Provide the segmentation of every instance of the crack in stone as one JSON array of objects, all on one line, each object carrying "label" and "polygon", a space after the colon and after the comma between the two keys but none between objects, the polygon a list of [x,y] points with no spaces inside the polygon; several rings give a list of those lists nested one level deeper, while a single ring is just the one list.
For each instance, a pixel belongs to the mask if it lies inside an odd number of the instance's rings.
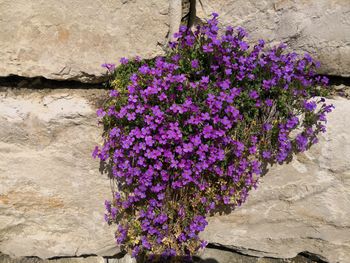
[{"label": "crack in stone", "polygon": [[[248,256],[252,258],[261,258],[261,256],[256,256],[249,254],[250,250],[252,252],[256,252],[266,254],[268,253],[270,256],[273,252],[267,252],[265,251],[248,248],[233,246],[228,246],[222,245],[218,243],[209,243],[207,247],[209,248],[216,249],[220,251],[226,251],[239,254],[241,255]],[[319,255],[306,251],[302,251],[297,254],[294,258],[300,256],[304,257],[307,260],[312,260],[312,262],[308,261],[306,262],[315,263],[327,263],[326,259],[323,257]],[[262,258],[271,259],[283,259],[279,257],[265,256]]]}]

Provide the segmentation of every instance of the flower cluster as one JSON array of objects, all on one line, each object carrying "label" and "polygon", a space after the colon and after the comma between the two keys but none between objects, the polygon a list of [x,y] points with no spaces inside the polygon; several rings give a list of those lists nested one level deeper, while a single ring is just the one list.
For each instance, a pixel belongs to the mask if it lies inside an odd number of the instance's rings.
[{"label": "flower cluster", "polygon": [[294,153],[304,151],[317,141],[317,134],[325,131],[326,114],[332,110],[333,105],[327,105],[322,97],[327,81],[325,77],[318,76],[315,71],[318,65],[308,54],[301,56],[295,53],[286,53],[284,44],[265,51],[263,39],[251,48],[245,40],[246,32],[241,28],[227,27],[223,33],[219,34],[217,13],[212,18],[193,31],[183,26],[176,35],[177,40],[171,43],[167,54],[151,60],[133,59],[122,59],[120,67],[114,69],[114,65],[104,64],[112,76],[110,97],[97,113],[105,127],[103,145],[94,149],[93,156],[109,163],[118,190],[111,201],[106,201],[106,222],[119,224],[116,233],[116,241],[134,256],[160,255],[164,256],[191,255],[207,244],[197,236],[207,225],[206,216],[224,207],[232,208],[241,205],[246,199],[250,190],[255,187],[267,164],[282,163],[291,159]]}]

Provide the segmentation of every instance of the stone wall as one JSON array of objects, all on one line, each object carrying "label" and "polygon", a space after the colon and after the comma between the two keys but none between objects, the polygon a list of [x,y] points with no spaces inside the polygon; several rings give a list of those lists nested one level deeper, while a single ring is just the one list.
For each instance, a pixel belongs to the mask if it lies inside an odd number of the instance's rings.
[{"label": "stone wall", "polygon": [[[16,1],[0,0],[0,112],[0,262],[43,262],[46,258],[79,257],[68,262],[129,262],[129,258],[121,258],[113,237],[113,227],[108,227],[103,220],[103,202],[111,193],[110,180],[99,172],[99,162],[90,158],[93,147],[100,142],[101,128],[97,124],[95,110],[107,91],[96,85],[87,84],[101,81],[104,72],[100,67],[101,63],[118,61],[120,57],[138,55],[150,57],[163,53],[162,48],[182,17],[180,0],[52,1]],[[213,217],[203,235],[213,246],[199,255],[207,262],[256,262],[256,258],[240,256],[232,251],[256,257],[297,258],[295,262],[309,262],[304,258],[311,255],[327,262],[350,262],[350,133],[350,100],[337,96],[328,100],[337,107],[329,117],[328,130],[319,143],[306,153],[298,155],[292,163],[272,169],[261,181],[258,190],[252,192],[246,203],[231,214]],[[346,0],[296,1],[256,1],[202,0],[202,5],[197,3],[197,22],[207,17],[214,10],[220,13],[222,26],[229,23],[246,27],[251,34],[253,40],[264,36],[271,43],[285,41],[298,51],[309,51],[317,55],[323,64],[322,73],[340,76],[350,76],[350,2]],[[12,83],[12,75],[26,77]],[[350,88],[344,84],[340,90],[348,92]],[[38,76],[53,80],[29,79]],[[65,80],[75,80],[86,83],[72,83]],[[277,262],[266,258],[264,262]]]},{"label": "stone wall", "polygon": [[328,130],[326,134],[322,136],[320,142],[305,153],[298,154],[290,164],[273,167],[267,175],[263,177],[257,190],[252,192],[247,202],[230,215],[212,218],[204,234],[211,242],[233,248],[243,253],[258,256],[285,258],[293,257],[304,251],[317,255],[322,259],[328,262],[350,262],[350,161],[350,150],[350,100],[338,98],[328,101],[336,107],[335,111],[329,115]]},{"label": "stone wall", "polygon": [[91,104],[98,97],[102,94],[101,90],[69,90],[65,89],[40,91],[20,89],[22,90],[1,90],[0,95],[0,165],[1,169],[0,176],[1,183],[0,190],[0,251],[11,256],[35,256],[43,258],[89,254],[98,254],[104,256],[112,256],[117,252],[114,245],[112,229],[107,227],[103,219],[103,205],[104,199],[110,192],[109,179],[99,174],[99,163],[92,160],[91,155],[92,146],[99,141],[100,130],[97,126],[94,109]]},{"label": "stone wall", "polygon": [[262,0],[258,1],[254,0],[201,0],[202,5],[198,4],[197,12],[197,16],[203,19],[208,17],[214,11],[219,13],[221,22],[224,26],[228,24],[243,27],[250,33],[251,41],[253,42],[260,38],[266,39],[268,43],[273,44],[284,42],[288,44],[290,48],[298,52],[308,52],[321,61],[322,66],[320,72],[324,74],[343,76],[350,77],[350,0],[344,0]]},{"label": "stone wall", "polygon": [[[123,56],[129,57],[139,55],[143,57],[151,57],[162,53],[162,48],[168,38],[178,27],[183,14],[181,2],[184,2],[187,10],[189,0],[126,0],[104,1],[80,0],[76,1],[32,0],[0,0],[0,76],[16,75],[28,77],[42,76],[46,78],[63,80],[70,79],[88,82],[95,82],[101,80],[104,71],[98,66],[105,62],[117,62]],[[283,41],[289,44],[291,48],[300,52],[309,51],[322,62],[321,72],[325,74],[346,76],[350,76],[350,2],[346,0],[320,0],[316,1],[282,0],[257,1],[253,0],[197,0],[197,13],[198,19],[204,19],[214,11],[219,12],[222,24],[241,25],[251,33],[252,41],[262,37],[272,44]],[[193,18],[192,14],[187,18]]]},{"label": "stone wall", "polygon": [[[91,159],[91,151],[99,139],[102,127],[98,127],[95,116],[96,104],[106,91],[101,90],[61,89],[48,90],[18,89],[4,89],[0,93],[0,165],[1,169],[0,206],[0,251],[13,257],[32,256],[47,258],[62,256],[79,256],[87,254],[94,254],[102,256],[112,256],[118,253],[113,240],[113,228],[108,227],[103,221],[103,202],[111,193],[109,178],[99,173],[99,163]],[[335,105],[336,109],[329,117],[328,132],[309,152],[300,155],[290,164],[274,168],[261,181],[258,190],[252,192],[249,201],[230,215],[213,217],[203,236],[211,243],[227,247],[249,255],[283,258],[291,258],[304,251],[314,254],[325,260],[332,262],[345,262],[350,256],[350,169],[348,161],[350,157],[350,103],[347,99],[338,98],[328,100]]]},{"label": "stone wall", "polygon": [[76,1],[66,0],[57,1],[53,0],[20,0],[16,1],[8,0],[0,0],[0,76],[7,76],[11,74],[29,77],[41,76],[51,79],[72,79],[86,82],[97,81],[102,75],[103,71],[99,64],[107,62],[116,61],[123,57],[137,56],[150,57],[154,56],[162,51],[161,46],[166,38],[169,23],[168,10],[169,4],[167,0],[126,0],[104,1],[80,0]]}]

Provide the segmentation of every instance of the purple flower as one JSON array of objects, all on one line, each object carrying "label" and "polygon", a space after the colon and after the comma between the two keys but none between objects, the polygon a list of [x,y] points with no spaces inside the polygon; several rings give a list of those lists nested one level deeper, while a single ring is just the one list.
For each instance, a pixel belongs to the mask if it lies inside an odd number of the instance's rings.
[{"label": "purple flower", "polygon": [[223,90],[225,90],[229,89],[230,85],[230,80],[227,80],[220,82],[219,85]]},{"label": "purple flower", "polygon": [[298,118],[294,116],[295,117],[291,117],[293,118],[287,120],[286,126],[288,129],[292,129],[296,127],[298,125],[299,121],[299,119]]},{"label": "purple flower", "polygon": [[159,224],[164,224],[168,219],[167,215],[165,213],[161,213],[154,221]]},{"label": "purple flower", "polygon": [[201,81],[202,84],[208,84],[210,79],[209,78],[208,76],[202,76]]},{"label": "purple flower", "polygon": [[106,113],[101,107],[100,109],[98,109],[96,113],[98,117],[103,117],[107,114]]},{"label": "purple flower", "polygon": [[107,214],[104,214],[104,218],[105,222],[109,223],[109,218]]},{"label": "purple flower", "polygon": [[109,132],[111,133],[109,133],[111,138],[119,136],[120,132],[120,129],[116,127],[115,127]]},{"label": "purple flower", "polygon": [[191,61],[191,66],[195,69],[197,69],[199,67],[199,63],[197,59],[195,59]]},{"label": "purple flower", "polygon": [[327,77],[323,76],[321,80],[321,83],[324,85],[328,85],[329,83],[329,79]]},{"label": "purple flower", "polygon": [[315,101],[309,101],[311,102],[304,101],[304,102],[303,104],[305,109],[309,111],[314,111],[316,109],[317,105]]},{"label": "purple flower", "polygon": [[105,63],[100,66],[104,68],[105,68],[109,71],[111,72],[115,70],[115,67],[116,65],[112,63]]},{"label": "purple flower", "polygon": [[264,159],[270,159],[271,157],[271,152],[269,151],[263,151],[262,155]]},{"label": "purple flower", "polygon": [[98,146],[95,146],[95,147],[92,153],[92,156],[94,159],[98,156],[99,150]]},{"label": "purple flower", "polygon": [[149,67],[146,65],[142,65],[144,66],[141,66],[139,70],[140,72],[141,73],[145,75],[146,74],[149,72]]},{"label": "purple flower", "polygon": [[265,104],[270,107],[272,107],[273,103],[271,99],[267,99],[266,101],[265,99]]},{"label": "purple flower", "polygon": [[192,143],[186,143],[188,144],[184,144],[183,149],[184,152],[187,153],[192,152],[193,151],[193,147]]},{"label": "purple flower", "polygon": [[203,240],[202,239],[200,247],[203,249],[208,245],[208,242]]},{"label": "purple flower", "polygon": [[254,90],[255,91],[251,91],[249,94],[250,98],[255,99],[259,98],[259,96],[258,92]]},{"label": "purple flower", "polygon": [[307,142],[308,144],[308,139],[304,136],[302,134],[298,134],[296,138],[296,142],[298,150],[300,151],[304,151],[306,150]]},{"label": "purple flower", "polygon": [[123,57],[120,59],[120,63],[126,65],[124,64],[128,64],[129,60],[127,58]]},{"label": "purple flower", "polygon": [[213,131],[213,127],[209,125],[208,125],[204,127],[203,130],[203,136],[204,138],[208,138],[212,137]]},{"label": "purple flower", "polygon": [[139,246],[135,246],[132,251],[132,257],[135,258],[137,257],[140,251],[140,250]]},{"label": "purple flower", "polygon": [[244,51],[248,49],[249,48],[249,44],[248,46],[247,42],[243,41],[241,41],[240,40],[239,45],[242,51],[243,50]]},{"label": "purple flower", "polygon": [[204,46],[202,47],[204,52],[206,53],[210,53],[214,51],[213,46],[210,44],[206,45],[202,45]]},{"label": "purple flower", "polygon": [[316,142],[318,133],[326,131],[327,114],[334,108],[323,99],[317,99],[316,93],[325,89],[326,79],[316,73],[317,64],[308,54],[301,56],[293,52],[289,54],[284,45],[263,49],[265,42],[261,40],[250,48],[245,38],[247,34],[244,29],[229,27],[223,32],[219,31],[218,15],[214,13],[210,20],[190,31],[184,25],[176,35],[177,40],[168,45],[172,48],[162,56],[147,60],[122,58],[118,70],[106,64],[106,68],[111,71],[109,84],[118,83],[118,90],[110,90],[110,95],[97,113],[99,124],[103,125],[103,144],[93,150],[92,156],[108,164],[113,177],[116,191],[112,200],[105,202],[107,223],[118,225],[115,237],[117,242],[135,257],[141,254],[150,259],[153,252],[162,255],[188,254],[188,244],[197,249],[205,246],[205,242],[200,240],[199,235],[207,225],[206,217],[219,206],[226,205],[232,208],[242,205],[247,198],[250,190],[257,187],[259,178],[263,175],[265,165],[289,161],[295,152],[303,151]]},{"label": "purple flower", "polygon": [[151,146],[153,146],[154,142],[153,138],[151,137],[153,136],[146,136],[145,139],[146,145]]},{"label": "purple flower", "polygon": [[116,90],[111,90],[110,92],[110,96],[113,97],[118,97],[119,96],[119,92]]},{"label": "purple flower", "polygon": [[144,248],[149,250],[150,248],[151,250],[151,245],[145,236],[144,235],[141,239],[142,243],[142,245]]}]

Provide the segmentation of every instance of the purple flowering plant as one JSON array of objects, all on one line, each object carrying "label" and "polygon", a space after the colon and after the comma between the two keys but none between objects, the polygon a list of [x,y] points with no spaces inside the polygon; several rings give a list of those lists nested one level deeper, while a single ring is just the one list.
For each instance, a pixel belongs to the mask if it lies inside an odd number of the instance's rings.
[{"label": "purple flowering plant", "polygon": [[317,134],[325,131],[326,115],[334,107],[325,103],[324,95],[327,90],[327,79],[316,74],[317,63],[307,54],[286,53],[284,44],[265,50],[263,39],[251,48],[245,40],[246,32],[241,28],[228,27],[219,34],[217,13],[204,24],[193,30],[184,27],[175,35],[176,41],[170,42],[167,54],[150,60],[122,58],[120,67],[104,64],[110,73],[110,95],[97,114],[104,126],[104,144],[95,148],[93,156],[109,163],[116,187],[112,200],[105,202],[106,212],[105,218],[108,223],[118,225],[115,236],[117,243],[134,257],[193,255],[207,243],[199,238],[199,234],[207,225],[207,217],[223,208],[232,209],[245,201],[251,189],[257,187],[258,179],[266,173],[268,164],[281,164],[290,160],[295,153],[304,151],[317,142]]}]

